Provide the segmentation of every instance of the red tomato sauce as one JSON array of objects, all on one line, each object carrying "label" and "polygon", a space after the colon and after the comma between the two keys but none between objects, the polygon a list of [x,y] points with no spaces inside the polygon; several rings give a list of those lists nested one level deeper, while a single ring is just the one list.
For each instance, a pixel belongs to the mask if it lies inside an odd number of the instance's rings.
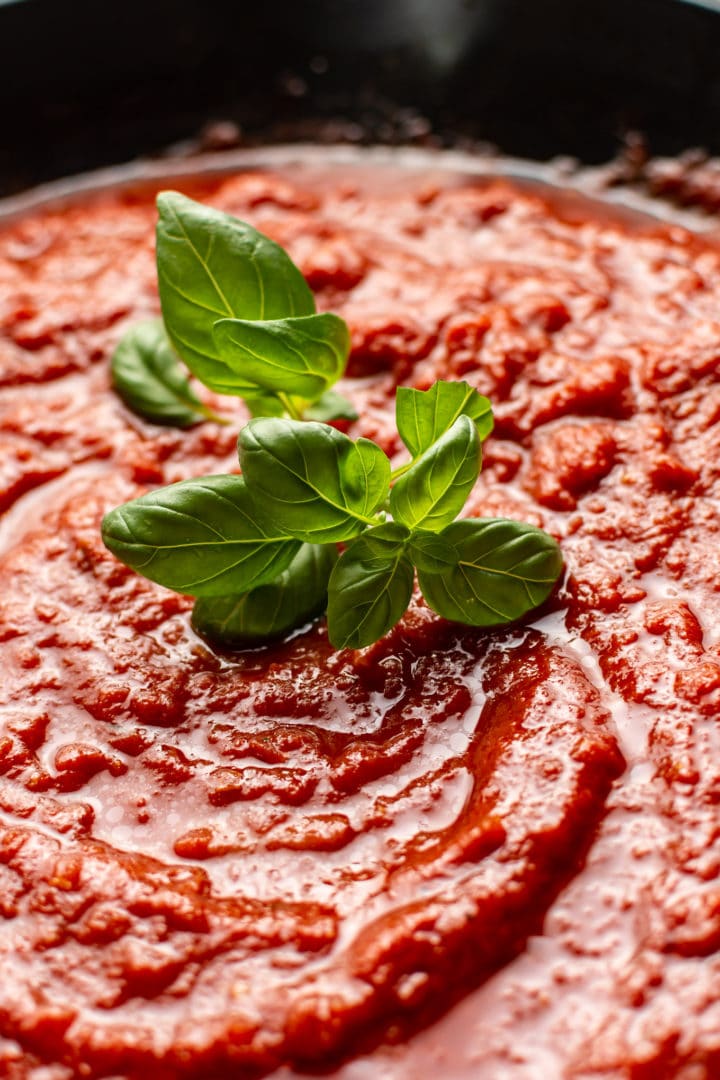
[{"label": "red tomato sauce", "polygon": [[[710,1078],[720,1071],[720,250],[690,232],[524,182],[334,170],[245,174],[184,189],[251,222],[287,247],[317,294],[318,305],[348,319],[354,347],[342,387],[361,414],[350,433],[375,439],[401,462],[391,403],[397,383],[426,388],[437,378],[464,378],[493,400],[497,422],[468,514],[515,517],[543,526],[562,542],[568,577],[554,600],[527,625],[487,634],[442,622],[418,600],[388,638],[359,653],[331,651],[322,622],[275,646],[232,656],[215,654],[189,627],[190,601],[152,585],[117,563],[100,543],[102,512],[158,484],[236,468],[236,428],[204,423],[183,433],[132,417],[109,388],[108,357],[129,324],[156,311],[152,191],[128,189],[25,215],[0,233],[0,900],[0,1074],[14,1080],[328,1075],[348,1080],[407,1080],[422,1076],[515,1080],[563,1077]],[[223,400],[242,424],[243,406]]]}]

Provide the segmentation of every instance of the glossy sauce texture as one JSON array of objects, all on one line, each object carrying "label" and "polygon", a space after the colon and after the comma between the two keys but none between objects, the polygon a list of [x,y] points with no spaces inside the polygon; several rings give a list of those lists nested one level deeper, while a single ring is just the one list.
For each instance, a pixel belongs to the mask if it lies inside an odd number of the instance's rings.
[{"label": "glossy sauce texture", "polygon": [[359,407],[352,433],[373,438],[402,461],[390,403],[397,382],[425,388],[436,378],[465,378],[493,400],[497,422],[468,513],[522,518],[560,538],[569,573],[561,593],[533,625],[485,635],[443,623],[418,600],[393,634],[362,653],[331,652],[322,623],[279,646],[233,657],[214,655],[189,629],[189,602],[135,577],[103,550],[98,529],[103,511],[157,484],[235,468],[235,430],[206,423],[181,434],[131,417],[107,386],[111,348],[134,319],[156,313],[151,191],[96,196],[80,206],[28,215],[0,235],[0,642],[0,1066],[9,1078],[241,1076],[335,1064],[343,1080],[418,1077],[713,1077],[720,1071],[720,750],[717,731],[720,693],[720,253],[681,228],[628,217],[577,197],[509,181],[294,169],[283,176],[255,172],[188,190],[246,219],[286,246],[317,294],[318,304],[348,319],[354,346],[344,391]]}]

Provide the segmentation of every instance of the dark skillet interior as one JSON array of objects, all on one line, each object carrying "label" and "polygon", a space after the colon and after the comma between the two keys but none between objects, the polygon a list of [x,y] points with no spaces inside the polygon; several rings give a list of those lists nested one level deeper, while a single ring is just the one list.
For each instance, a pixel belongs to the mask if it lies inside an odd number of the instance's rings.
[{"label": "dark skillet interior", "polygon": [[[591,164],[611,159],[628,129],[644,131],[653,154],[674,154],[696,145],[720,151],[720,3],[685,0],[261,0],[230,5],[209,0],[0,0],[0,102],[4,136],[0,140],[0,194],[9,193],[45,180],[161,151],[179,140],[193,139],[209,121],[228,120],[241,128],[242,142],[311,140],[466,145],[468,139],[487,140],[509,154],[543,159],[565,153]],[[232,140],[234,132],[226,127],[209,136],[210,143]]]}]

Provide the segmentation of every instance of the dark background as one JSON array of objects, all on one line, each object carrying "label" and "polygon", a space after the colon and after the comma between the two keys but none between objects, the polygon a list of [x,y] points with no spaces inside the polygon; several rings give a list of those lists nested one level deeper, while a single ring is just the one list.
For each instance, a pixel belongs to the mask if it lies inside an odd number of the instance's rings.
[{"label": "dark background", "polygon": [[[262,0],[229,4],[201,0],[0,0],[0,193],[10,193],[46,179],[156,153],[179,141],[198,138],[206,146],[298,139],[467,146],[471,140],[485,140],[514,155],[542,158],[568,153],[592,164],[614,156],[627,130],[642,130],[654,154],[674,154],[696,144],[720,152],[720,2],[683,0]],[[211,121],[231,121],[232,125],[206,130]]]}]

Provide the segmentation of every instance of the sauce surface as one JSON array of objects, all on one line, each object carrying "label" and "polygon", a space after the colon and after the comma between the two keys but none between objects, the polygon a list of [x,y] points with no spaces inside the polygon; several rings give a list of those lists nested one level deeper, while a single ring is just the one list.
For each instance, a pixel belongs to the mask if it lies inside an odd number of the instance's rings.
[{"label": "sauce surface", "polygon": [[[134,576],[103,549],[98,530],[102,512],[158,484],[236,468],[236,429],[205,423],[181,434],[132,417],[108,387],[108,358],[127,325],[156,311],[152,192],[142,188],[89,197],[80,205],[28,214],[0,233],[0,919],[0,1073],[12,1079],[313,1076],[331,1066],[342,1080],[430,1076],[518,1080],[561,1077],[707,1078],[720,1071],[720,250],[681,228],[631,216],[579,197],[507,179],[427,178],[339,169],[247,174],[183,189],[249,221],[287,247],[317,294],[318,306],[346,317],[354,339],[345,392],[361,414],[350,433],[373,438],[402,461],[391,405],[397,383],[426,388],[437,378],[464,378],[493,400],[497,423],[467,513],[518,518],[541,525],[561,541],[569,576],[556,598],[530,625],[488,634],[444,623],[418,601],[389,637],[360,653],[331,651],[321,623],[274,647],[229,657],[214,654],[189,628],[190,602]],[[240,402],[222,401],[243,423]]]}]

